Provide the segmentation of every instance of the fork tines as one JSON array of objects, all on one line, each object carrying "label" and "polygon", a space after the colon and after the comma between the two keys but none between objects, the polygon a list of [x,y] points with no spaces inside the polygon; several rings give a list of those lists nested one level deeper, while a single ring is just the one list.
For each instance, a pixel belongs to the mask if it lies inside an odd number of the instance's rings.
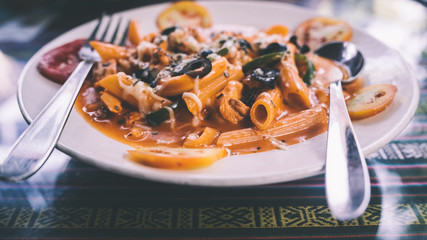
[{"label": "fork tines", "polygon": [[[106,15],[104,14],[97,19],[97,23],[93,31],[84,46],[89,46],[89,41],[96,40],[104,42],[108,42],[114,44],[118,44],[124,46],[126,42],[128,29],[129,27],[129,21],[124,27],[123,25],[122,16]],[[100,28],[105,30],[103,31],[99,31]],[[123,32],[123,34],[119,35],[120,32]],[[114,25],[116,27],[110,27]]]},{"label": "fork tines", "polygon": [[[122,26],[122,17],[111,15],[107,16],[105,14],[98,18],[96,25],[90,36],[85,43],[79,52],[81,59],[89,61],[98,62],[100,61],[99,55],[91,50],[92,48],[89,43],[91,41],[96,40],[104,42],[109,42],[115,44],[119,44],[123,46],[125,45],[127,38],[127,33],[129,25],[129,21],[127,26]],[[105,29],[101,32],[100,29]],[[120,32],[125,32],[121,35]]]},{"label": "fork tines", "polygon": [[[118,44],[122,46],[124,46],[126,42],[129,23],[128,23],[124,27],[122,22],[123,18],[121,16],[107,15],[103,15],[98,19],[100,26],[105,25],[104,30],[105,28],[105,30],[98,39],[101,41],[105,42],[109,42],[113,44]],[[119,35],[118,36],[119,33],[124,33]],[[115,26],[116,27],[111,27],[111,26]]]}]

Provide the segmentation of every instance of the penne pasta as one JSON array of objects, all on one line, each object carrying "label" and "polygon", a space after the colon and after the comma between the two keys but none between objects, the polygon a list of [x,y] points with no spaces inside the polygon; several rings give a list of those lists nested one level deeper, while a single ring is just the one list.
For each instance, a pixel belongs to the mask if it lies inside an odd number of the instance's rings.
[{"label": "penne pasta", "polygon": [[240,66],[234,66],[229,63],[227,67],[218,77],[203,81],[200,81],[199,89],[198,90],[198,95],[195,90],[191,91],[190,93],[194,94],[195,97],[190,97],[190,95],[183,95],[183,99],[185,102],[189,111],[194,115],[202,119],[201,112],[206,106],[213,103],[212,99],[215,99],[215,96],[226,86],[228,82],[237,80],[238,81],[243,78],[243,73]]},{"label": "penne pasta", "polygon": [[196,133],[190,133],[187,137],[183,144],[185,146],[183,147],[196,148],[205,147],[209,146],[214,145],[216,140],[220,133],[217,129],[206,127],[200,135],[200,136]]},{"label": "penne pasta", "polygon": [[160,109],[173,103],[168,99],[159,96],[155,94],[153,89],[146,84],[125,74],[121,72],[116,74],[110,75],[106,77],[95,83],[95,87],[102,87],[117,97],[138,108],[140,112],[146,114]]},{"label": "penne pasta", "polygon": [[[95,83],[95,87],[101,87],[107,90],[113,94],[117,96],[121,96],[123,91],[120,86],[119,81],[119,76],[116,74],[112,74],[107,76],[99,81]],[[133,81],[129,78],[121,78],[120,81],[129,86],[133,84]],[[129,103],[133,104],[133,102],[129,100]]]},{"label": "penne pasta", "polygon": [[279,85],[281,89],[283,98],[291,105],[297,106],[301,106],[305,108],[310,108],[312,105],[310,98],[309,90],[299,75],[298,70],[295,64],[294,55],[295,55],[296,47],[292,44],[287,44],[287,47],[290,52],[288,56],[284,56],[281,60],[279,64],[280,74],[280,78]]},{"label": "penne pasta", "polygon": [[91,41],[90,44],[98,53],[100,56],[103,62],[110,61],[108,60],[114,59],[118,59],[126,57],[128,52],[127,52],[126,48],[119,46],[107,43],[96,41]]},{"label": "penne pasta", "polygon": [[215,59],[212,63],[212,69],[210,73],[204,77],[199,80],[199,86],[198,84],[199,89],[195,89],[196,92],[206,89],[206,86],[212,85],[213,81],[219,77],[223,76],[225,71],[227,71],[229,64],[228,60],[224,57],[219,57],[221,58]]},{"label": "penne pasta", "polygon": [[266,129],[270,127],[276,119],[280,111],[283,107],[282,97],[279,89],[277,87],[267,91],[260,94],[257,98],[250,110],[250,117],[253,124],[259,129]]},{"label": "penne pasta", "polygon": [[122,104],[121,100],[116,97],[107,91],[104,91],[101,95],[101,99],[103,103],[107,106],[110,111],[117,114],[118,113],[122,111]]},{"label": "penne pasta", "polygon": [[162,96],[166,97],[179,95],[185,92],[190,91],[194,88],[194,79],[193,79],[189,76],[185,74],[183,74],[183,75],[171,77],[164,79],[160,80],[160,87],[157,88],[157,93]]},{"label": "penne pasta", "polygon": [[227,67],[228,61],[222,57],[212,62],[212,69],[210,73],[203,77],[199,79],[194,79],[189,76],[185,74],[179,76],[169,77],[160,80],[157,89],[157,93],[161,96],[174,96],[179,95],[192,90],[195,89],[196,92],[198,92],[200,87],[204,87],[212,82],[216,78],[222,74],[223,74]]},{"label": "penne pasta", "polygon": [[135,18],[136,19],[132,19],[129,23],[128,32],[128,39],[130,43],[136,46],[142,41],[143,37],[143,36],[141,32],[141,28],[139,20]]},{"label": "penne pasta", "polygon": [[309,130],[319,134],[326,131],[328,120],[326,112],[321,106],[317,106],[286,117],[277,121],[272,127],[264,130],[257,130],[253,128],[248,128],[226,132],[221,134],[217,141],[217,145],[223,147],[234,147],[241,145],[262,141],[268,141],[269,138],[274,138],[280,141],[286,141],[290,138],[296,138],[304,136]]}]

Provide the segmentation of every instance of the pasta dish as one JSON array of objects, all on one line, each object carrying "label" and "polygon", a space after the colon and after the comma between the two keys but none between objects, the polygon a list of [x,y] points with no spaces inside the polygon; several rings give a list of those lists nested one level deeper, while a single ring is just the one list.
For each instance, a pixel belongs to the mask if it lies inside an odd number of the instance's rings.
[{"label": "pasta dish", "polygon": [[[290,145],[299,143],[325,132],[328,126],[329,82],[346,77],[347,71],[333,62],[314,55],[313,50],[324,42],[334,40],[351,41],[352,35],[351,27],[345,21],[320,17],[307,20],[293,30],[288,29],[285,22],[254,31],[214,28],[208,11],[196,3],[183,1],[172,4],[159,15],[157,20],[158,32],[143,34],[137,18],[130,21],[126,46],[94,41],[90,43],[103,60],[96,64],[80,92],[75,107],[91,125],[105,134],[134,148],[128,151],[131,159],[154,167],[178,169],[188,169],[206,166],[219,159],[231,155],[256,153],[276,149],[285,149]],[[364,86],[363,78],[359,78],[343,87],[350,116],[355,120],[372,116],[380,112],[390,104],[397,90],[395,86],[388,84]],[[40,73],[59,82],[65,81],[66,77],[54,75],[55,71],[41,59],[39,66]],[[84,41],[76,40],[73,46],[80,46]]]}]

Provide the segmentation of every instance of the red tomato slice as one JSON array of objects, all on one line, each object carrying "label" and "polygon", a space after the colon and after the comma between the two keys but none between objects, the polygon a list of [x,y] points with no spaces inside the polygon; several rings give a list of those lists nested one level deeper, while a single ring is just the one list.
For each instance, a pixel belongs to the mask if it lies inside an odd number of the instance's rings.
[{"label": "red tomato slice", "polygon": [[227,150],[220,148],[211,148],[197,149],[181,148],[159,147],[144,147],[128,151],[130,155],[135,161],[151,166],[159,168],[176,169],[191,169],[203,167],[210,165],[219,159],[227,156]]},{"label": "red tomato slice", "polygon": [[347,102],[347,106],[348,110],[350,116],[353,120],[366,118],[375,115],[383,110],[390,105],[397,91],[397,87],[393,85],[389,84],[382,84],[380,85],[376,85],[363,88],[356,92],[354,96],[350,98]]},{"label": "red tomato slice", "polygon": [[43,55],[37,66],[38,71],[45,77],[51,80],[60,84],[63,84],[68,78],[77,66],[80,61],[78,54],[78,52],[84,44],[85,39],[80,39],[68,43],[52,50]]}]

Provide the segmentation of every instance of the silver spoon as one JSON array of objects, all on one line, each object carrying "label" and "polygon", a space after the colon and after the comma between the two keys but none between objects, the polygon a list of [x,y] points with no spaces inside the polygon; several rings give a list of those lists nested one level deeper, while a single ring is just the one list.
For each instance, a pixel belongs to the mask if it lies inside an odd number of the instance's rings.
[{"label": "silver spoon", "polygon": [[368,205],[370,198],[370,185],[369,174],[365,160],[351,123],[343,95],[341,82],[347,83],[353,81],[361,71],[364,65],[364,59],[362,55],[354,44],[349,42],[329,42],[321,46],[313,52],[320,57],[329,59],[334,61],[346,69],[348,73],[348,78],[330,82],[330,96],[329,123],[327,139],[327,150],[325,176],[326,180],[326,193],[328,205],[331,212],[334,217],[339,220],[348,220],[353,219],[361,215],[365,210]]}]

